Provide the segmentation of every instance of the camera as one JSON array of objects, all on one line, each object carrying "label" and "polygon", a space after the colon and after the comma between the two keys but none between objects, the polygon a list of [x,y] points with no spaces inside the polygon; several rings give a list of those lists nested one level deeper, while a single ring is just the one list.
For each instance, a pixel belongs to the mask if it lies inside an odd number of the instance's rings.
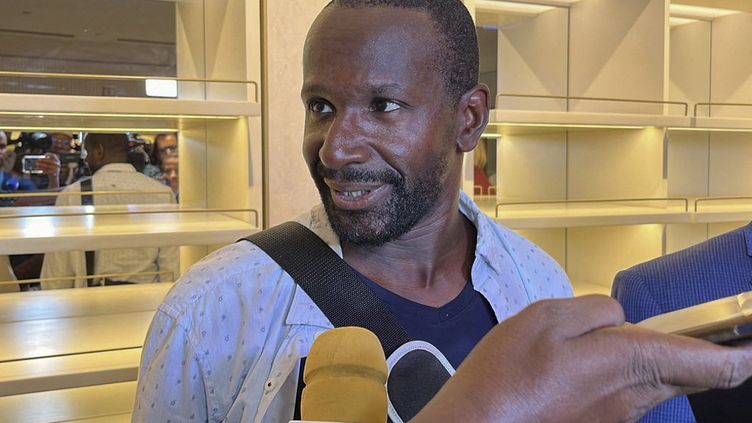
[{"label": "camera", "polygon": [[46,155],[27,155],[23,157],[22,168],[22,172],[26,174],[42,174],[43,172],[38,166],[38,161],[46,158]]}]

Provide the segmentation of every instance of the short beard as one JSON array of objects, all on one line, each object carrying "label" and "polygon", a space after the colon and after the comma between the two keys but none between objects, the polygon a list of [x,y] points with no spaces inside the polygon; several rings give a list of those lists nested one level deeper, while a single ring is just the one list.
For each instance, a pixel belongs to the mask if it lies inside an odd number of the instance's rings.
[{"label": "short beard", "polygon": [[[437,163],[426,172],[409,181],[393,170],[370,171],[350,167],[346,167],[336,171],[325,167],[321,162],[317,163],[314,181],[318,189],[332,228],[339,238],[341,243],[347,243],[364,246],[379,246],[399,238],[411,230],[435,207],[442,192],[442,187],[448,173],[448,158],[441,154]],[[392,192],[385,202],[375,208],[364,211],[350,211],[336,208],[332,199],[330,188],[324,183],[324,177],[349,182],[375,182],[392,185]]]}]

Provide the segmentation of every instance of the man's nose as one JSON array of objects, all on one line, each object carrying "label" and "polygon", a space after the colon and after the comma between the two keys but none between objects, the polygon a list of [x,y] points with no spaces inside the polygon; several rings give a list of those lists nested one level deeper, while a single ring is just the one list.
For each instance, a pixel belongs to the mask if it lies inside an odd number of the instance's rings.
[{"label": "man's nose", "polygon": [[364,163],[368,158],[369,149],[366,134],[369,132],[365,122],[354,112],[348,113],[341,113],[335,116],[325,135],[324,143],[319,151],[319,158],[323,165],[331,169],[339,169],[347,165]]}]

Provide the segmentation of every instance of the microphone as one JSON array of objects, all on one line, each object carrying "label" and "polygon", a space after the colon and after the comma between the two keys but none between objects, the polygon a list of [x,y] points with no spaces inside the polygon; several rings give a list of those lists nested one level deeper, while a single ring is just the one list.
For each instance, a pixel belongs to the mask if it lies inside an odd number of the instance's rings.
[{"label": "microphone", "polygon": [[20,185],[19,181],[14,178],[9,178],[3,182],[1,187],[0,188],[5,191],[13,193],[18,191]]},{"label": "microphone", "polygon": [[358,327],[340,327],[324,333],[317,338],[312,347],[304,368],[304,379],[306,386],[302,392],[301,405],[301,416],[303,420],[312,421],[347,422],[358,423],[385,423],[387,419],[386,379],[387,375],[386,359],[381,345],[376,335],[366,329]]}]

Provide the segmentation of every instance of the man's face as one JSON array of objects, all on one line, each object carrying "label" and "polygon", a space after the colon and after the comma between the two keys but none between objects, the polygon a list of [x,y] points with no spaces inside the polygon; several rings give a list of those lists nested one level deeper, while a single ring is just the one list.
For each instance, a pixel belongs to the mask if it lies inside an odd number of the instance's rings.
[{"label": "man's face", "polygon": [[50,148],[50,152],[60,155],[61,154],[66,154],[71,152],[72,142],[72,138],[70,135],[63,133],[51,133],[50,136],[52,140],[52,143]]},{"label": "man's face", "polygon": [[176,135],[170,134],[159,138],[156,146],[158,154],[160,161],[164,161],[168,157],[172,156],[177,155],[177,149],[178,145]]},{"label": "man's face", "polygon": [[342,241],[363,245],[380,245],[400,237],[442,204],[453,204],[459,188],[458,162],[463,158],[455,143],[457,123],[455,108],[446,93],[444,84],[436,68],[435,46],[437,35],[429,17],[421,12],[390,8],[368,8],[356,9],[331,7],[322,12],[309,33],[304,56],[304,78],[302,97],[306,110],[306,120],[303,153],[334,229]]}]

